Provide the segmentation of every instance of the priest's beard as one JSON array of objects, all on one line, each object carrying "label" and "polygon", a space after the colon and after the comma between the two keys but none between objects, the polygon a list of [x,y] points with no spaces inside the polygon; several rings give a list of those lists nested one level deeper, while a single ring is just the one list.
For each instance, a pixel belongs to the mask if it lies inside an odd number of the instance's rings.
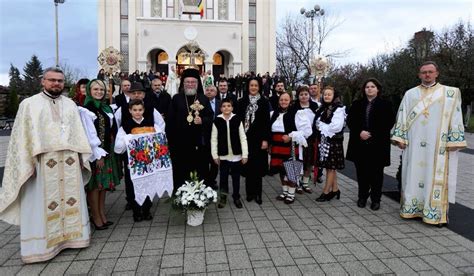
[{"label": "priest's beard", "polygon": [[185,95],[188,96],[192,96],[196,95],[197,91],[197,89],[193,89],[195,88],[191,89],[185,89]]},{"label": "priest's beard", "polygon": [[45,88],[46,92],[48,92],[50,95],[55,96],[60,96],[62,93],[62,89],[58,88],[53,88],[48,90],[46,89]]}]

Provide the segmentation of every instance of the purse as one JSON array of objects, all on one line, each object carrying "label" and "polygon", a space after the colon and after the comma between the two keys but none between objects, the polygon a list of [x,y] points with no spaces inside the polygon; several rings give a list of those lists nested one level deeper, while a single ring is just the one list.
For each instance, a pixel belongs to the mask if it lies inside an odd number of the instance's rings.
[{"label": "purse", "polygon": [[291,146],[291,157],[287,160],[283,162],[283,164],[288,180],[292,182],[293,183],[298,184],[299,178],[303,170],[303,162],[295,157],[295,145],[292,141]]}]

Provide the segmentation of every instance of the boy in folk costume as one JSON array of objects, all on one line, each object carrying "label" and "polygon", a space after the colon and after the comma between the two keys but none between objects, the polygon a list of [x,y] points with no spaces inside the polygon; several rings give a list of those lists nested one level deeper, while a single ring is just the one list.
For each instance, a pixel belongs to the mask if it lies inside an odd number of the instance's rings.
[{"label": "boy in folk costume", "polygon": [[[127,197],[130,201],[133,212],[133,217],[135,222],[139,222],[143,220],[150,220],[153,218],[150,212],[150,209],[152,204],[151,200],[155,194],[161,195],[166,191],[171,195],[172,187],[172,174],[170,170],[167,181],[158,176],[152,179],[146,174],[152,172],[146,167],[139,168],[133,167],[133,174],[135,175],[137,170],[141,171],[144,176],[142,180],[146,182],[141,181],[137,178],[132,180],[132,175],[130,169],[134,163],[137,164],[136,160],[142,160],[147,164],[153,163],[158,156],[159,150],[153,155],[149,155],[150,151],[149,143],[145,145],[143,152],[137,154],[136,159],[134,153],[135,148],[131,150],[130,146],[138,139],[131,135],[160,133],[164,133],[164,121],[160,124],[155,124],[151,116],[144,116],[145,108],[144,101],[138,100],[131,100],[129,104],[129,111],[131,115],[131,119],[123,121],[122,127],[118,130],[114,151],[117,153],[123,153],[127,151],[128,157],[127,165],[124,169],[125,171],[125,182],[127,189]],[[167,146],[161,145],[161,150],[165,149],[167,155]],[[171,162],[167,161],[170,167]],[[156,147],[154,144],[152,150]]]},{"label": "boy in folk costume", "polygon": [[[220,109],[222,114],[218,115],[213,124],[211,138],[211,142],[212,156],[216,164],[220,165],[220,190],[224,193],[228,193],[228,176],[230,171],[232,177],[234,205],[238,208],[242,208],[242,203],[240,199],[240,163],[246,164],[248,159],[248,149],[246,136],[241,119],[233,113],[233,102],[229,97],[222,100]],[[222,208],[226,205],[227,198],[226,194],[221,194],[221,199],[217,207]]]}]

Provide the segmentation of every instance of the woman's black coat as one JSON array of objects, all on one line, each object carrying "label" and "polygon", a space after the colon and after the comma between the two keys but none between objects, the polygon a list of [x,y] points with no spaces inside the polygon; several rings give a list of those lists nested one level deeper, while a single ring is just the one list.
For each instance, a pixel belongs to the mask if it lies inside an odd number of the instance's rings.
[{"label": "woman's black coat", "polygon": [[[379,164],[386,166],[390,166],[390,131],[395,122],[395,116],[390,102],[384,100],[379,97],[375,98],[369,117],[369,129],[364,129],[365,114],[368,101],[365,97],[362,99],[354,101],[349,111],[347,119],[347,124],[350,129],[350,136],[346,159],[355,162],[369,162],[373,164]],[[365,141],[361,140],[360,133],[364,130],[371,133],[371,138]]]}]

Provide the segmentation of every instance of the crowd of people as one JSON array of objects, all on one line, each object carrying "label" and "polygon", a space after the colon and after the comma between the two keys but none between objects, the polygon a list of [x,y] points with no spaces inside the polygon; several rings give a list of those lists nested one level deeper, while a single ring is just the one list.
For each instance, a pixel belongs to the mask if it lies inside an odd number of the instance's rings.
[{"label": "crowd of people", "polygon": [[[296,201],[297,194],[312,193],[310,181],[321,182],[325,174],[325,184],[315,202],[326,202],[342,197],[336,172],[344,168],[346,159],[355,163],[359,188],[357,206],[364,209],[370,197],[370,208],[375,211],[380,208],[384,167],[390,165],[390,144],[395,144],[404,149],[402,185],[401,216],[405,218],[421,217],[427,223],[441,225],[447,223],[447,202],[453,200],[456,175],[455,151],[466,146],[460,106],[460,89],[437,84],[438,68],[434,62],[426,62],[420,66],[421,84],[406,93],[396,115],[388,102],[382,98],[383,88],[378,80],[372,78],[365,81],[361,89],[361,97],[348,109],[343,105],[337,88],[316,83],[299,86],[295,95],[287,90],[283,79],[267,74],[261,77],[252,73],[226,78],[223,74],[215,80],[210,71],[202,73],[192,67],[182,71],[178,79],[174,67],[169,75],[136,72],[129,76],[119,76],[120,88],[110,105],[106,98],[108,86],[103,71],[93,80],[83,79],[77,82],[74,102],[60,94],[64,85],[64,74],[57,68],[47,68],[42,79],[43,91],[21,103],[10,141],[0,202],[0,219],[16,224],[21,223],[21,255],[24,262],[36,262],[51,259],[63,249],[89,246],[89,218],[96,230],[106,229],[114,223],[106,217],[105,202],[107,191],[113,191],[124,177],[127,204],[126,208],[132,210],[134,222],[153,219],[150,209],[153,199],[149,197],[139,204],[128,166],[126,135],[140,133],[165,133],[168,142],[173,166],[174,192],[194,172],[207,185],[221,192],[217,208],[226,208],[230,175],[232,180],[232,200],[237,209],[243,207],[240,191],[240,177],[245,177],[246,201],[262,204],[262,178],[278,174],[282,190],[275,199],[289,205]],[[349,143],[346,158],[343,150],[344,130],[346,123],[350,130]]]}]

